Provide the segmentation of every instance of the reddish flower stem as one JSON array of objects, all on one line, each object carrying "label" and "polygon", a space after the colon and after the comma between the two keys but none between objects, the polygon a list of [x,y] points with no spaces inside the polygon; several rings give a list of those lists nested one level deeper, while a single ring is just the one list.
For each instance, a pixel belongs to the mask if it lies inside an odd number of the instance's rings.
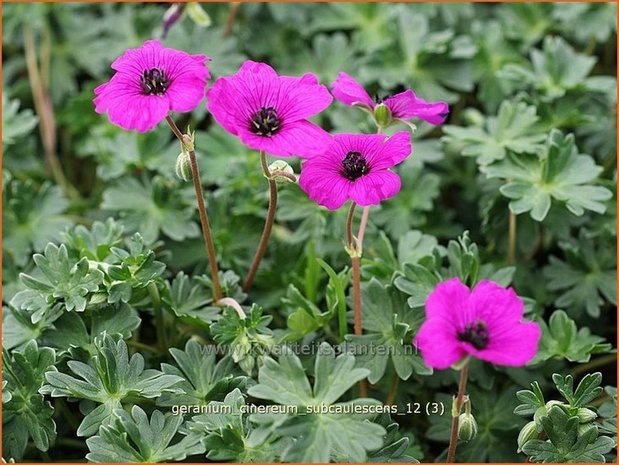
[{"label": "reddish flower stem", "polygon": [[264,176],[267,178],[269,185],[269,202],[266,219],[261,237],[254,257],[249,269],[248,274],[243,284],[243,291],[248,292],[251,287],[262,258],[265,252],[271,234],[272,228],[274,222],[277,204],[277,184],[268,168],[265,152],[261,151],[260,154],[261,164]]},{"label": "reddish flower stem", "polygon": [[[203,197],[203,190],[196,155],[194,149],[187,152],[190,158],[190,162],[193,182],[195,190],[203,237],[209,261],[210,272],[213,285],[213,301],[216,302],[222,298],[222,294],[217,263],[217,259],[213,241],[211,229]],[[172,131],[183,145],[183,135],[171,117],[167,115],[166,120]]]},{"label": "reddish flower stem", "polygon": [[[356,206],[356,202],[351,202],[350,208],[347,216],[346,225],[346,247],[348,252],[351,257],[353,276],[352,274],[353,286],[353,303],[354,325],[354,335],[362,335],[362,311],[360,281],[360,247],[352,232],[353,219]],[[359,381],[359,391],[360,397],[367,397],[367,384],[366,380]],[[363,235],[363,230],[359,232]]]},{"label": "reddish flower stem", "polygon": [[455,407],[452,411],[452,421],[450,435],[450,439],[446,463],[454,463],[455,456],[458,438],[458,433],[459,417],[466,388],[468,373],[468,362],[461,368],[458,392],[455,401]]}]

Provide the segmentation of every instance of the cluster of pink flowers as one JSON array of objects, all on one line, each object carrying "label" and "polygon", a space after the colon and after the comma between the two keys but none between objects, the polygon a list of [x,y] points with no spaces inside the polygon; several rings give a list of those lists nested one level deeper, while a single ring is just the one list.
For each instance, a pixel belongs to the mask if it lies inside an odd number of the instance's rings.
[{"label": "cluster of pink flowers", "polygon": [[[139,48],[128,50],[112,64],[115,74],[110,80],[95,89],[95,111],[107,114],[111,122],[125,129],[143,132],[151,130],[172,112],[188,112],[194,110],[206,96],[208,109],[216,122],[250,148],[277,156],[297,156],[306,159],[298,183],[311,199],[330,209],[337,209],[350,199],[363,206],[374,205],[397,194],[400,189],[400,178],[390,169],[410,155],[412,151],[409,132],[400,132],[390,137],[382,135],[344,134],[332,135],[307,119],[320,113],[331,104],[334,97],[346,105],[361,105],[372,110],[382,102],[374,102],[360,84],[342,72],[331,86],[332,94],[311,72],[299,77],[281,76],[268,64],[246,61],[235,75],[218,78],[210,89],[206,90],[209,73],[204,55],[190,55],[185,52],[163,47],[157,40],[149,40]],[[443,122],[448,111],[446,102],[429,103],[417,97],[410,89],[383,101],[395,121],[417,117],[436,125]]]},{"label": "cluster of pink flowers", "polygon": [[[350,200],[361,206],[375,205],[398,194],[401,187],[400,179],[392,169],[412,153],[410,131],[398,132],[391,136],[379,134],[331,134],[308,120],[327,108],[334,98],[346,105],[360,107],[373,114],[379,129],[415,117],[434,125],[443,123],[449,110],[446,102],[427,102],[408,90],[384,99],[372,99],[367,91],[349,75],[341,72],[331,86],[331,93],[312,72],[299,77],[281,76],[268,64],[246,61],[235,75],[218,78],[207,92],[207,81],[210,77],[205,55],[191,55],[185,52],[163,47],[158,40],[150,40],[138,48],[128,50],[112,63],[112,67],[116,72],[110,80],[96,88],[94,101],[96,113],[107,113],[111,122],[127,130],[150,131],[172,112],[191,112],[207,99],[207,107],[216,122],[250,148],[278,156],[297,156],[305,158],[298,183],[310,199],[331,210],[337,209]],[[521,323],[522,303],[515,293],[490,282],[479,283],[472,292],[456,279],[441,283],[427,300],[427,319],[416,337],[416,342],[428,366],[445,369],[468,355],[494,363],[516,366],[525,364],[534,357],[540,333],[536,323]]]}]

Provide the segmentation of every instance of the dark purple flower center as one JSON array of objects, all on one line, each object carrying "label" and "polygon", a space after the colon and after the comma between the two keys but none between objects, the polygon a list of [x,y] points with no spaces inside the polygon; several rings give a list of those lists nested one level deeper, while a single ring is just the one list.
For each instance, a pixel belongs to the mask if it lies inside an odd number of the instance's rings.
[{"label": "dark purple flower center", "polygon": [[250,121],[250,131],[257,135],[270,137],[275,134],[276,134],[280,127],[281,123],[280,119],[278,118],[277,111],[272,107],[263,107],[253,115]]},{"label": "dark purple flower center", "polygon": [[489,337],[487,327],[483,322],[478,320],[477,322],[467,324],[464,330],[458,333],[458,340],[469,343],[478,350],[484,349],[487,345],[489,341]]},{"label": "dark purple flower center", "polygon": [[141,76],[141,81],[142,93],[145,95],[160,95],[164,94],[170,83],[163,71],[157,68],[153,68],[149,70],[144,70]]},{"label": "dark purple flower center", "polygon": [[374,98],[375,102],[377,105],[382,103],[387,99],[393,95],[391,94],[383,93],[381,94],[382,96],[379,95],[379,93],[376,93]]},{"label": "dark purple flower center", "polygon": [[364,156],[359,152],[352,151],[347,153],[345,157],[342,161],[342,167],[341,174],[346,178],[352,181],[354,181],[360,177],[367,174],[369,171],[369,167]]}]

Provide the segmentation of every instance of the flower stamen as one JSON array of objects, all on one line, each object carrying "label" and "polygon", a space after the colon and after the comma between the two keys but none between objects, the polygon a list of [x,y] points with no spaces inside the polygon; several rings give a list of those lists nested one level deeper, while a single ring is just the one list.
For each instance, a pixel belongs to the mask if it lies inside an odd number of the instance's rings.
[{"label": "flower stamen", "polygon": [[251,119],[250,131],[257,135],[270,137],[276,133],[280,127],[280,120],[277,115],[277,111],[272,107],[263,107],[255,113]]},{"label": "flower stamen", "polygon": [[352,181],[354,181],[360,177],[367,174],[369,171],[369,167],[364,156],[360,152],[352,151],[348,152],[342,162],[342,167],[341,174],[346,178]]},{"label": "flower stamen", "polygon": [[482,350],[488,345],[489,339],[488,331],[486,326],[483,322],[478,320],[477,322],[467,324],[464,330],[458,334],[458,338],[460,341],[469,343],[478,350]]},{"label": "flower stamen", "polygon": [[161,70],[157,68],[152,68],[149,70],[144,70],[141,76],[141,86],[144,95],[163,95],[167,89],[170,83],[166,77],[165,73]]}]

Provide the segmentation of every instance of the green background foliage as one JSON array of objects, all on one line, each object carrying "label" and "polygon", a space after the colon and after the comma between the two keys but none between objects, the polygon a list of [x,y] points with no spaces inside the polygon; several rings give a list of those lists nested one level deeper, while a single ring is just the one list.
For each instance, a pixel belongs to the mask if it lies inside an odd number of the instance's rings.
[{"label": "green background foliage", "polygon": [[[479,4],[457,3],[212,4],[188,5],[163,40],[166,46],[209,55],[212,77],[234,73],[245,58],[269,62],[282,74],[313,72],[327,85],[343,70],[358,79],[374,95],[413,89],[423,99],[448,101],[451,113],[443,127],[417,122],[411,157],[396,168],[404,186],[398,196],[372,208],[362,258],[363,337],[338,333],[338,319],[344,312],[352,323],[349,258],[343,247],[345,211],[329,212],[317,206],[294,184],[282,185],[274,232],[251,293],[240,289],[262,228],[268,198],[258,156],[216,125],[203,106],[188,115],[174,115],[180,126],[196,128],[196,146],[225,294],[241,302],[247,318],[214,305],[192,187],[173,174],[179,144],[164,124],[147,134],[124,132],[93,111],[93,88],[111,77],[110,63],[126,49],[162,34],[168,4],[66,4],[36,3],[3,5],[3,459],[21,461],[444,461],[456,371],[432,372],[412,349],[412,340],[424,318],[424,300],[438,282],[456,275],[470,286],[485,278],[513,286],[526,303],[526,318],[538,321],[544,331],[538,354],[526,368],[508,369],[472,361],[468,391],[479,430],[477,437],[457,448],[460,461],[612,461],[616,439],[616,130],[616,4]],[[335,102],[315,120],[331,132],[374,132],[367,114]],[[313,405],[375,407],[387,401],[406,414],[345,414],[305,412]],[[298,413],[242,412],[248,405],[298,406]],[[386,345],[390,354],[354,355],[340,351]],[[312,354],[272,351],[284,343],[312,346]],[[213,407],[202,413],[171,414],[177,405]],[[369,382],[368,397],[359,399],[358,380]],[[425,406],[441,403],[446,413],[425,413]],[[509,225],[516,225],[510,244]]]}]

